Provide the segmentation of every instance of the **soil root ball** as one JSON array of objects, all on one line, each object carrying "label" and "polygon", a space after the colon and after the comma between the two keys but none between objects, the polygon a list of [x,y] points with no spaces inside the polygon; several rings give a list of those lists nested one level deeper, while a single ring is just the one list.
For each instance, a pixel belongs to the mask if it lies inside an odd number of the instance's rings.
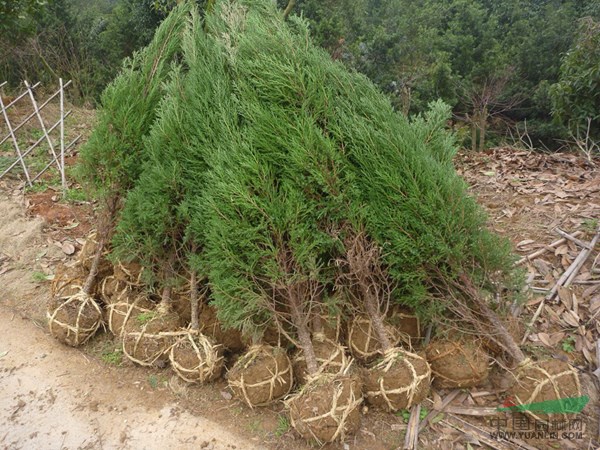
[{"label": "soil root ball", "polygon": [[485,351],[479,346],[474,343],[451,340],[438,340],[431,343],[426,350],[426,354],[427,360],[431,366],[434,378],[433,383],[434,386],[441,389],[448,388],[452,389],[478,386],[486,381],[489,371],[489,357]]},{"label": "soil root ball", "polygon": [[156,312],[138,314],[134,319],[130,319],[123,334],[123,352],[130,360],[139,365],[146,366],[166,367],[169,361],[168,356],[168,352],[175,339],[181,335],[181,332],[176,331],[179,327],[179,319],[177,315],[170,313],[160,314]]},{"label": "soil root ball", "polygon": [[[322,335],[315,335],[312,343],[318,366],[318,374],[324,373],[337,374],[344,372],[349,363],[344,347]],[[293,363],[295,377],[300,386],[308,381],[308,372],[305,357],[302,351],[299,351],[294,358]]]},{"label": "soil root ball", "polygon": [[395,307],[390,313],[387,319],[388,322],[396,329],[402,343],[405,344],[411,348],[419,342],[421,338],[421,326],[419,317],[407,308],[403,307]]},{"label": "soil root ball", "polygon": [[[562,399],[577,398],[582,396],[582,390],[578,374],[575,368],[563,361],[556,359],[535,363],[530,360],[524,361],[517,370],[515,378],[515,383],[511,389],[512,398],[516,406]],[[569,411],[568,404],[562,404],[559,411],[546,413],[538,411],[523,411],[535,420],[545,422],[557,419],[564,421],[574,418],[577,411]]]},{"label": "soil root ball", "polygon": [[89,295],[82,291],[77,292],[79,293],[69,296],[54,297],[48,306],[47,316],[50,333],[58,340],[70,346],[78,346],[83,344],[95,334],[102,324],[102,310],[96,301]]},{"label": "soil root ball", "polygon": [[118,261],[113,268],[114,277],[119,281],[126,283],[134,287],[141,287],[143,284],[142,280],[143,268],[140,264],[133,262],[129,263],[125,263]]},{"label": "soil root ball", "polygon": [[123,301],[123,298],[132,294],[133,290],[131,286],[119,280],[112,275],[111,275],[104,278],[99,285],[99,297],[106,305]]},{"label": "soil root ball", "polygon": [[120,296],[116,303],[112,303],[107,306],[108,325],[111,332],[114,335],[122,338],[127,329],[127,325],[132,318],[136,318],[143,314],[152,314],[155,306],[146,297],[142,296],[137,297],[132,301],[130,296]]},{"label": "soil root ball", "polygon": [[187,332],[176,341],[174,345],[170,347],[169,358],[172,366],[175,372],[184,380],[191,383],[207,383],[216,380],[221,376],[224,366],[223,349],[221,345],[215,345],[211,339],[201,333]]},{"label": "soil root ball", "polygon": [[[376,358],[382,355],[383,351],[380,343],[377,337],[371,321],[368,316],[361,315],[355,317],[349,328],[348,337],[348,345],[352,355],[358,360],[364,363],[372,362]],[[400,341],[400,335],[396,328],[388,323],[386,323],[385,328],[389,339],[394,347]]]},{"label": "soil root ball", "polygon": [[347,435],[355,433],[360,425],[360,406],[362,402],[362,382],[358,376],[343,374],[321,374],[308,382],[301,391],[286,400],[286,405],[289,409],[292,426],[307,440],[316,440],[320,445],[338,440],[343,441]]},{"label": "soil root ball", "polygon": [[211,338],[217,343],[222,345],[224,349],[233,352],[237,352],[241,351],[246,347],[242,339],[241,333],[235,329],[223,329],[221,324],[217,317],[215,308],[208,305],[203,305],[199,313],[200,332]]},{"label": "soil root ball", "polygon": [[56,269],[51,285],[51,293],[52,297],[68,297],[77,294],[81,289],[85,282],[86,274],[82,268],[78,265],[71,267],[63,265]]},{"label": "soil root ball", "polygon": [[418,355],[399,348],[394,348],[387,352],[382,360],[369,369],[364,371],[365,393],[366,401],[370,404],[391,411],[397,411],[403,409],[408,409],[424,400],[429,393],[431,382],[431,368],[425,359]]},{"label": "soil root ball", "polygon": [[[89,273],[92,267],[92,263],[98,248],[98,241],[97,232],[93,231],[88,236],[80,252],[78,260],[82,268]],[[105,258],[108,253],[108,251],[105,247],[97,272],[98,279],[102,279],[112,274],[113,270],[112,264]]]},{"label": "soil root ball", "polygon": [[263,345],[254,345],[234,365],[227,375],[229,385],[237,397],[245,401],[250,407],[267,405],[288,394],[293,385],[293,375],[291,363],[284,349],[280,347],[274,347]]}]

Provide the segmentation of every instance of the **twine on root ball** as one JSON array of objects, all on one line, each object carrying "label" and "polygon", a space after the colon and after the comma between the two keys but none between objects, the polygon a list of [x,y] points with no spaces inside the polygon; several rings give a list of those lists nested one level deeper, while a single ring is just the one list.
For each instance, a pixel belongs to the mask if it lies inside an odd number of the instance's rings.
[{"label": "twine on root ball", "polygon": [[405,344],[411,349],[415,342],[421,339],[421,326],[419,317],[408,309],[403,307],[397,307],[392,309],[387,319],[387,320],[397,331],[399,337],[399,341]]},{"label": "twine on root ball", "polygon": [[58,340],[66,344],[74,347],[84,344],[95,334],[102,324],[102,310],[95,300],[90,296],[81,290],[77,293],[70,296],[55,297],[48,306],[47,316],[50,333]]},{"label": "twine on root ball", "polygon": [[153,311],[152,303],[144,297],[139,297],[132,301],[127,301],[128,297],[125,297],[121,300],[119,300],[115,303],[111,303],[107,305],[108,317],[108,327],[112,334],[118,337],[123,337],[126,330],[126,327],[130,319],[145,313],[152,313]]},{"label": "twine on root ball", "polygon": [[[565,362],[557,359],[543,361],[536,363],[528,359],[519,364],[515,378],[516,382],[510,391],[516,405],[527,405],[552,400],[575,398],[582,397],[582,390],[577,370]],[[546,414],[542,412],[523,410],[524,413],[541,422],[546,422],[557,417],[564,421],[568,420],[574,416],[570,415],[566,404],[563,412]]]},{"label": "twine on root ball", "polygon": [[360,406],[362,402],[362,383],[359,377],[348,374],[349,365],[343,374],[322,374],[311,379],[302,390],[285,401],[285,405],[289,409],[292,426],[307,440],[314,439],[321,445],[327,443],[345,439],[346,435],[356,432],[360,424]]},{"label": "twine on root ball", "polygon": [[[88,236],[80,252],[78,260],[79,263],[83,269],[89,272],[91,270],[95,256],[97,252],[99,244],[98,239],[98,235],[96,231],[92,231]],[[109,252],[107,247],[105,245],[100,262],[97,268],[97,274],[100,279],[104,278],[112,273],[112,266],[106,258]]]},{"label": "twine on root ball", "polygon": [[293,375],[291,362],[283,348],[263,345],[253,345],[236,363],[227,375],[229,385],[236,396],[245,401],[250,407],[267,405],[289,393],[293,385]]},{"label": "twine on root ball", "polygon": [[[168,364],[168,352],[176,337],[180,336],[181,332],[173,331],[179,327],[179,318],[173,314],[159,314],[155,312],[145,313],[154,316],[140,326],[131,321],[127,327],[123,337],[123,353],[133,362],[143,366],[152,366],[163,367]],[[139,320],[144,314],[135,317]]]},{"label": "twine on root ball", "polygon": [[169,358],[172,366],[176,373],[184,380],[191,383],[205,383],[213,381],[219,378],[223,371],[224,366],[223,349],[221,345],[215,345],[211,339],[201,333],[190,331],[181,336],[170,349],[169,354]]},{"label": "twine on root ball", "polygon": [[85,281],[85,274],[80,266],[69,267],[63,265],[56,269],[51,285],[51,293],[52,297],[58,297],[62,296],[65,297],[74,295],[80,291]]},{"label": "twine on root ball", "polygon": [[438,340],[431,343],[426,350],[426,354],[427,360],[430,364],[433,372],[434,378],[433,384],[438,388],[460,388],[477,386],[484,382],[487,378],[489,370],[489,356],[483,351],[481,347],[469,342],[464,342],[453,340]]},{"label": "twine on root ball", "polygon": [[[332,340],[327,338],[322,334],[315,334],[312,344],[318,367],[318,371],[312,376],[317,376],[323,373],[338,374],[343,372],[349,366],[349,361],[346,355],[345,348]],[[294,373],[295,377],[299,384],[307,383],[309,376],[305,356],[303,352],[299,351],[294,358],[293,363]]]},{"label": "twine on root ball", "polygon": [[112,275],[111,275],[104,278],[100,284],[99,293],[101,300],[107,305],[121,301],[126,296],[134,292],[131,286],[119,280]]},{"label": "twine on root ball", "polygon": [[418,355],[399,348],[392,348],[385,354],[384,358],[365,373],[365,395],[367,403],[392,411],[396,411],[409,408],[421,402],[429,392],[431,381],[431,368],[425,359]]},{"label": "twine on root ball", "polygon": [[136,263],[123,263],[119,260],[114,266],[113,271],[115,278],[118,280],[134,287],[141,287],[143,284],[142,280],[141,280],[144,268],[140,265]]},{"label": "twine on root ball", "polygon": [[[350,326],[348,337],[348,345],[353,356],[357,359],[363,362],[370,362],[377,357],[383,354],[383,350],[375,331],[372,322],[368,316],[361,315],[355,317]],[[394,346],[399,342],[400,338],[396,328],[389,324],[385,324],[385,329],[392,346]]]}]

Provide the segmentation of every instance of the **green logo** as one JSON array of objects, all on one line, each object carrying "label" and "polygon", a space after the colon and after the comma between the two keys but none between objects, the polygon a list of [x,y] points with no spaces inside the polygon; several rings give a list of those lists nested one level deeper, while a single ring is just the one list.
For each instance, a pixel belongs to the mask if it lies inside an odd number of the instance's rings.
[{"label": "green logo", "polygon": [[497,408],[497,411],[503,411],[522,412],[526,411],[550,414],[556,414],[560,413],[567,414],[573,414],[580,413],[589,401],[589,396],[582,396],[580,397],[570,397],[533,403],[522,405],[516,405],[512,397],[507,397],[501,407]]}]

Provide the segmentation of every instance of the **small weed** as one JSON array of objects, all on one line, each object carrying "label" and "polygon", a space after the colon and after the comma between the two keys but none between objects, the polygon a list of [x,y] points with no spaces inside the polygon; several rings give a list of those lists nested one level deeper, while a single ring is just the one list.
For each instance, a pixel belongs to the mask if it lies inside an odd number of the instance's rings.
[{"label": "small weed", "polygon": [[248,425],[250,431],[253,433],[257,433],[261,431],[262,429],[262,423],[260,419],[257,419],[253,421]]},{"label": "small weed", "polygon": [[32,273],[32,279],[36,282],[41,282],[48,281],[50,276],[42,272],[40,272],[36,271]]},{"label": "small weed", "polygon": [[30,193],[39,193],[44,192],[48,189],[49,185],[46,182],[42,181],[40,182],[36,182],[31,185],[33,186],[30,186],[26,187],[25,192]]},{"label": "small weed", "polygon": [[571,353],[575,351],[574,343],[575,345],[575,337],[571,336],[567,336],[562,342],[562,348],[564,352]]},{"label": "small weed", "polygon": [[153,374],[148,376],[148,381],[152,389],[157,389],[159,384],[159,377]]},{"label": "small weed", "polygon": [[286,415],[281,415],[279,416],[278,417],[277,426],[275,431],[275,435],[278,437],[282,436],[288,432],[290,428],[290,423]]},{"label": "small weed", "polygon": [[66,193],[65,194],[65,200],[68,202],[74,202],[72,203],[81,202],[86,202],[87,200],[87,196],[83,189],[67,189]]},{"label": "small weed", "polygon": [[101,358],[105,363],[120,366],[122,362],[123,353],[121,348],[117,348],[115,349],[102,351]]},{"label": "small weed", "polygon": [[582,224],[583,228],[588,232],[593,233],[597,231],[599,222],[598,219],[587,219],[582,222]]},{"label": "small weed", "polygon": [[[397,416],[402,417],[403,421],[408,424],[410,417],[410,411],[405,409],[399,411],[395,413],[396,415]],[[425,408],[421,408],[419,416],[419,419],[422,420],[427,416],[428,412],[429,411]]]},{"label": "small weed", "polygon": [[156,313],[152,311],[147,311],[149,312],[144,312],[136,316],[136,319],[140,325],[144,325],[150,321],[155,317],[156,317]]}]

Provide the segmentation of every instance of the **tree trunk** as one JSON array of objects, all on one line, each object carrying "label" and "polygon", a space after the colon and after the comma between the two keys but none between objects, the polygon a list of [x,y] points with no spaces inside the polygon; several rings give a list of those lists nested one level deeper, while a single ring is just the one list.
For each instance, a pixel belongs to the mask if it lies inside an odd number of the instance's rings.
[{"label": "tree trunk", "polygon": [[283,13],[283,17],[285,21],[286,20],[293,9],[295,5],[296,1],[297,0],[289,0],[288,4],[285,9]]},{"label": "tree trunk", "polygon": [[190,295],[191,309],[191,329],[195,331],[199,331],[199,300],[198,293],[197,278],[195,270],[192,270],[190,281],[190,287],[191,291]]},{"label": "tree trunk", "polygon": [[487,106],[485,106],[482,111],[479,117],[479,128],[480,132],[479,141],[479,151],[483,151],[484,150],[486,129],[487,125],[488,111]]},{"label": "tree trunk", "polygon": [[474,154],[477,150],[477,128],[478,124],[477,115],[476,117],[475,113],[471,119],[471,149]]},{"label": "tree trunk", "polygon": [[297,331],[299,343],[305,357],[308,371],[312,375],[318,371],[318,366],[316,357],[312,343],[309,329],[308,328],[308,316],[301,305],[304,290],[298,289],[298,286],[292,286],[287,289],[292,320]]}]

